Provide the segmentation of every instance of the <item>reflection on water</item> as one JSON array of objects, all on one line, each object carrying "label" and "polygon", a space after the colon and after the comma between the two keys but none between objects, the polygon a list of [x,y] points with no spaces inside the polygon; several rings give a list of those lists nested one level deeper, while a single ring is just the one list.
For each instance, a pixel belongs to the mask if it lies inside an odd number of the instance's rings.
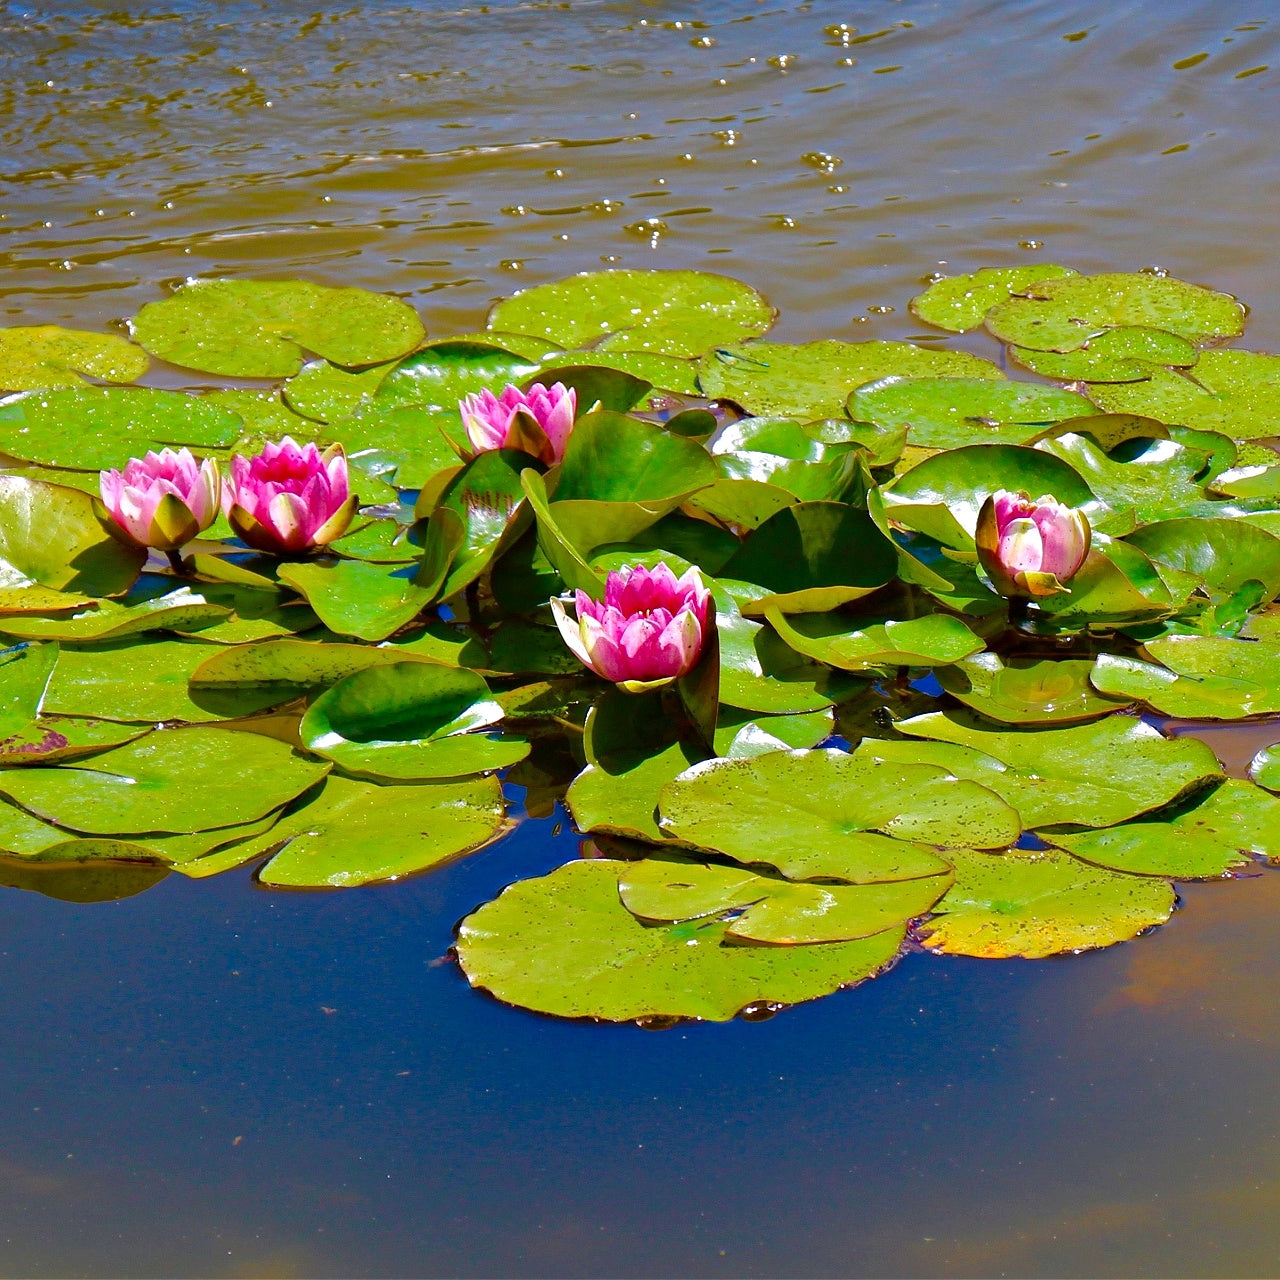
[{"label": "reflection on water", "polygon": [[[394,1275],[1276,1274],[1280,1112],[1274,1088],[1280,877],[1190,887],[1185,910],[1155,935],[1114,951],[1035,964],[909,958],[888,978],[759,1024],[643,1031],[546,1022],[472,994],[444,956],[453,922],[508,882],[574,856],[575,840],[549,835],[559,809],[494,848],[418,881],[346,894],[267,894],[239,873],[193,884],[173,875],[135,898],[86,904],[0,889],[5,1162],[0,1163],[0,1255],[9,1274]],[[730,0],[472,4],[355,2],[329,10],[294,0],[0,3],[0,295],[8,321],[108,324],[188,274],[290,275],[396,291],[415,301],[435,335],[474,328],[492,297],[601,263],[717,268],[751,281],[784,309],[781,337],[899,337],[915,332],[904,303],[930,271],[1055,259],[1085,270],[1153,265],[1239,293],[1259,308],[1245,345],[1280,348],[1270,216],[1280,175],[1273,134],[1278,24],[1264,6],[1205,0],[1112,3]],[[1237,771],[1263,738],[1217,731],[1207,737]],[[529,806],[548,815],[548,787]]]}]

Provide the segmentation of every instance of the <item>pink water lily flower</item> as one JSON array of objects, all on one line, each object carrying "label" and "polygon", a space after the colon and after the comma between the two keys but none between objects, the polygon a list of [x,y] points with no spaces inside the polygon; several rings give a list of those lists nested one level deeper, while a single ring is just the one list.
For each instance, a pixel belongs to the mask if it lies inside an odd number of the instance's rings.
[{"label": "pink water lily flower", "polygon": [[176,451],[166,448],[159,453],[149,452],[142,458],[130,459],[123,472],[113,469],[100,472],[100,489],[102,500],[115,523],[137,544],[167,552],[176,551],[212,524],[218,515],[222,481],[216,462],[209,458],[199,465],[186,447]]},{"label": "pink water lily flower", "polygon": [[1046,495],[1032,501],[1027,494],[998,490],[987,499],[979,513],[976,532],[978,557],[997,591],[1009,598],[1038,598],[1066,591],[1066,583],[1078,572],[1088,554],[1092,534],[1085,514]]},{"label": "pink water lily flower", "polygon": [[297,554],[332,542],[348,528],[358,501],[350,491],[347,459],[341,445],[333,444],[322,452],[314,442],[301,447],[287,435],[278,443],[266,442],[261,453],[253,457],[233,456],[222,499],[228,519],[238,536],[255,549],[275,554]]},{"label": "pink water lily flower", "polygon": [[569,617],[560,599],[550,602],[556,622],[567,647],[591,670],[631,693],[664,685],[689,672],[699,660],[707,633],[711,595],[696,568],[691,568],[679,579],[665,563],[660,563],[651,571],[637,565],[608,573],[604,602],[596,601],[579,589],[575,597],[576,620]]},{"label": "pink water lily flower", "polygon": [[539,383],[532,384],[526,393],[510,383],[498,397],[486,388],[459,401],[459,409],[473,455],[495,449],[519,449],[550,465],[561,460],[574,423],[577,405],[576,391],[557,382],[548,389]]}]

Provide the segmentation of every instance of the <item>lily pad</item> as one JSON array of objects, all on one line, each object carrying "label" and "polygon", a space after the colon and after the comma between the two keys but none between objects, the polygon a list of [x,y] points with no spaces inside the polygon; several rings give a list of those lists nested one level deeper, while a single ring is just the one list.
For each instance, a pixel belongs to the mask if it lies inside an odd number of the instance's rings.
[{"label": "lily pad", "polygon": [[987,378],[890,376],[862,385],[849,398],[847,409],[853,419],[866,420],[886,431],[906,427],[910,444],[939,450],[986,442],[1020,444],[1028,440],[1049,423],[1089,413],[1092,407],[1086,398],[1057,388]]},{"label": "lily pad", "polygon": [[700,847],[714,850],[745,864],[764,863],[793,879],[824,878],[858,884],[909,879],[940,873],[947,864],[927,845],[997,847],[1011,843],[1023,829],[1016,813],[990,790],[928,766],[878,764],[836,750],[776,751],[749,758],[710,761],[695,767],[664,788],[660,799],[661,829]]},{"label": "lily pad", "polygon": [[1165,520],[1149,524],[1127,536],[1126,542],[1139,548],[1154,561],[1195,576],[1199,583],[1218,596],[1232,596],[1247,583],[1256,580],[1262,584],[1267,600],[1280,593],[1280,538],[1240,520],[1186,518]]},{"label": "lily pad", "polygon": [[980,326],[988,311],[1014,294],[1045,280],[1077,274],[1073,269],[1052,264],[1033,264],[1014,267],[984,268],[973,273],[936,280],[922,293],[912,298],[909,305],[912,313],[924,322],[952,332],[964,332]]},{"label": "lily pad", "polygon": [[1166,422],[1221,433],[1236,439],[1260,439],[1273,436],[1280,413],[1280,355],[1232,350],[1204,350],[1188,375],[1157,368],[1146,382],[1128,384],[1091,386],[1090,398],[1108,413],[1139,413]]},{"label": "lily pad", "polygon": [[0,790],[35,815],[74,831],[106,835],[122,832],[192,832],[249,822],[288,802],[323,777],[331,766],[303,759],[285,744],[260,735],[201,727],[156,731],[130,744],[102,753],[83,766],[37,767],[0,773]]},{"label": "lily pad", "polygon": [[123,337],[65,328],[55,325],[0,328],[0,388],[10,391],[63,388],[80,385],[90,378],[112,383],[131,383],[146,372],[149,362],[146,353]]},{"label": "lily pad", "polygon": [[348,887],[393,880],[442,865],[488,843],[506,829],[505,810],[500,784],[491,777],[398,786],[380,786],[329,776],[318,796],[302,809],[286,817],[266,835],[235,848],[242,860],[288,840],[257,875],[262,884],[285,887]]},{"label": "lily pad", "polygon": [[986,718],[1010,724],[1062,724],[1100,718],[1129,704],[1127,698],[1102,695],[1089,683],[1094,664],[1087,659],[1018,657],[981,652],[935,672],[938,680],[944,690]]},{"label": "lily pad", "polygon": [[313,360],[304,365],[280,390],[284,400],[295,413],[321,423],[339,420],[353,413],[372,398],[382,380],[396,362],[388,362],[357,370],[348,370],[324,360]]},{"label": "lily pad", "polygon": [[1038,282],[991,309],[985,317],[986,328],[997,338],[1014,346],[1044,351],[1073,352],[1107,329],[1134,326],[1166,330],[1195,343],[1238,336],[1244,329],[1244,309],[1234,297],[1175,279],[1140,273],[1109,273],[1090,276],[1079,275]]},{"label": "lily pad", "polygon": [[751,414],[812,420],[844,416],[846,402],[855,388],[886,376],[983,378],[1000,379],[1004,376],[994,363],[964,352],[936,351],[901,342],[844,343],[833,339],[798,345],[758,342],[718,347],[703,358],[699,368],[699,380],[704,396],[732,401]]},{"label": "lily pad", "polygon": [[230,448],[240,436],[243,424],[240,415],[209,401],[178,392],[145,388],[113,388],[83,387],[43,392],[26,392],[0,400],[0,451],[45,466],[88,471],[124,467],[129,459],[166,446],[188,446],[197,452]]},{"label": "lily pad", "polygon": [[942,667],[982,651],[986,644],[960,618],[933,613],[920,618],[861,625],[841,615],[807,615],[796,619],[794,625],[773,608],[765,616],[781,637],[800,654],[845,670],[862,671],[883,667],[914,666]]},{"label": "lily pad", "polygon": [[[897,723],[897,729],[904,734],[962,746],[998,761],[1005,769],[996,773],[976,759],[967,767],[950,758],[944,767],[978,778],[1017,807],[1027,828],[1071,822],[1106,827],[1161,807],[1222,776],[1217,759],[1204,743],[1188,738],[1169,740],[1146,722],[1121,714],[1084,724],[1061,727],[1015,730],[987,721],[969,711],[933,712]],[[1016,799],[1001,780],[1004,775],[1017,782]],[[918,757],[930,762],[929,753]]]},{"label": "lily pad", "polygon": [[1205,796],[1138,821],[1101,830],[1078,833],[1043,833],[1043,838],[1096,865],[1134,874],[1164,876],[1182,880],[1224,877],[1260,858],[1280,859],[1280,801],[1252,783],[1229,778]]},{"label": "lily pad", "polygon": [[304,715],[299,732],[304,747],[337,763],[346,772],[360,777],[417,781],[492,772],[517,762],[528,754],[528,741],[471,732],[494,724],[503,718],[503,708],[491,698],[485,681],[473,672],[416,662],[403,662],[371,667],[349,675],[320,695]]},{"label": "lily pad", "polygon": [[432,598],[432,592],[417,583],[418,565],[383,565],[354,560],[318,560],[281,564],[280,579],[300,592],[308,601],[326,627],[336,633],[370,641],[381,641],[413,620]]},{"label": "lily pad", "polygon": [[826,669],[798,655],[763,624],[742,616],[736,603],[722,590],[716,593],[717,629],[720,645],[720,699],[733,706],[769,714],[789,714],[820,711],[835,701],[820,686],[825,685]]},{"label": "lily pad", "polygon": [[702,758],[702,754],[688,744],[674,743],[660,750],[622,750],[600,755],[578,774],[569,787],[564,800],[579,832],[602,832],[659,843],[674,842],[657,825],[658,799],[663,787]]},{"label": "lily pad", "polygon": [[666,854],[628,864],[618,884],[622,903],[633,915],[646,922],[671,923],[734,913],[725,932],[728,939],[790,946],[849,941],[897,928],[928,911],[951,884],[951,877],[945,874],[922,879],[870,885],[822,885],[792,882],[742,869],[701,863],[691,858]]},{"label": "lily pad", "polygon": [[631,864],[606,860],[573,861],[544,877],[518,882],[461,922],[457,945],[458,960],[470,983],[509,1003],[557,1016],[623,1021],[647,1017],[686,1017],[725,1022],[754,1004],[794,1004],[876,976],[892,962],[903,939],[901,930],[889,930],[858,941],[799,948],[725,945],[725,924],[711,919],[658,927],[642,925],[619,901],[619,881]]},{"label": "lily pad", "polygon": [[521,384],[538,373],[539,365],[503,349],[499,345],[452,340],[430,344],[395,364],[380,379],[372,398],[376,403],[391,406],[411,406],[450,412],[456,418],[460,399],[484,389],[499,393],[509,384]]},{"label": "lily pad", "polygon": [[305,350],[343,366],[363,366],[393,360],[416,348],[424,336],[423,325],[411,307],[397,298],[356,288],[332,288],[301,281],[263,281],[212,279],[189,281],[168,298],[145,305],[131,323],[132,336],[148,353],[183,367],[233,377],[287,377],[299,371]]},{"label": "lily pad", "polygon": [[392,482],[400,489],[421,489],[439,473],[457,465],[459,460],[442,429],[457,431],[459,419],[456,407],[450,412],[426,409],[416,406],[385,405],[372,402],[327,425],[325,438],[343,444],[354,467]]},{"label": "lily pad", "polygon": [[627,350],[679,357],[698,356],[716,344],[733,343],[765,332],[772,324],[776,313],[766,300],[747,285],[727,277],[697,271],[617,270],[581,274],[525,290],[497,304],[488,315],[487,327],[545,337],[567,349],[582,347],[607,335],[620,335]]},{"label": "lily pad", "polygon": [[723,575],[767,588],[769,594],[744,607],[744,612],[763,614],[771,606],[785,612],[809,612],[827,610],[865,596],[893,579],[897,568],[897,554],[866,511],[835,502],[808,502],[785,508],[760,526],[724,567]]},{"label": "lily pad", "polygon": [[1043,376],[1064,381],[1081,381],[1093,383],[1118,383],[1140,381],[1152,376],[1152,366],[1190,367],[1196,363],[1198,353],[1190,340],[1161,329],[1135,327],[1107,329],[1076,350],[1064,353],[1012,346],[1010,354],[1017,363]]},{"label": "lily pad", "polygon": [[717,755],[731,757],[751,756],[778,749],[809,749],[817,746],[832,734],[834,727],[834,713],[828,708],[812,712],[772,716],[721,705],[714,740]]},{"label": "lily pad", "polygon": [[955,854],[955,883],[935,908],[936,917],[921,928],[924,947],[943,954],[993,958],[1034,958],[1107,946],[1130,939],[1168,920],[1177,901],[1172,886],[1164,880],[1120,874],[1089,865],[1057,850],[996,855],[967,852]]},{"label": "lily pad", "polygon": [[155,630],[186,632],[199,630],[230,618],[232,611],[183,585],[173,590],[133,602],[118,602],[107,599],[95,601],[93,607],[62,616],[39,616],[28,614],[15,617],[0,617],[0,632],[21,638],[96,643]]}]

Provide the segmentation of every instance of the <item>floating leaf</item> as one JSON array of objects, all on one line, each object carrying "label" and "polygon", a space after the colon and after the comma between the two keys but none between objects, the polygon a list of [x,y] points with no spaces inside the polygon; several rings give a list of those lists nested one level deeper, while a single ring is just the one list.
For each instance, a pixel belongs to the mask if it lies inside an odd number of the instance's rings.
[{"label": "floating leaf", "polygon": [[1192,575],[1216,595],[1233,595],[1252,579],[1261,582],[1268,600],[1280,593],[1280,538],[1239,520],[1186,518],[1159,521],[1127,535],[1126,541],[1139,548],[1154,561]]},{"label": "floating leaf", "polygon": [[936,677],[944,690],[986,718],[1012,724],[1053,724],[1096,719],[1128,704],[1123,698],[1103,696],[1089,683],[1094,664],[1086,659],[1004,656],[984,651],[936,671]]},{"label": "floating leaf", "polygon": [[984,268],[973,273],[936,280],[922,293],[912,298],[909,305],[913,314],[924,322],[952,332],[964,332],[979,326],[988,311],[998,303],[1006,301],[1011,295],[1048,279],[1076,275],[1073,269],[1052,264],[1033,264],[1014,267]]},{"label": "floating leaf", "polygon": [[242,432],[241,416],[207,400],[177,392],[144,388],[83,388],[23,393],[0,401],[0,451],[47,466],[89,471],[112,468],[123,469],[129,459],[166,446],[189,446],[195,451],[230,448]]},{"label": "floating leaf", "polygon": [[828,708],[812,712],[773,716],[721,705],[715,735],[716,755],[732,757],[749,756],[777,749],[809,749],[817,746],[833,733],[834,713]]},{"label": "floating leaf", "polygon": [[401,566],[372,564],[355,560],[317,560],[281,564],[280,579],[301,592],[330,631],[371,641],[381,641],[414,619],[432,598],[432,592],[417,584],[417,565]]},{"label": "floating leaf", "polygon": [[735,601],[722,591],[716,592],[717,628],[720,644],[720,701],[748,710],[774,714],[820,711],[835,701],[818,687],[825,682],[826,670],[799,656],[764,625],[742,616]]},{"label": "floating leaf", "polygon": [[880,667],[915,666],[944,667],[983,650],[985,642],[958,618],[936,613],[919,618],[858,625],[840,614],[814,614],[798,617],[793,625],[774,608],[765,615],[781,637],[800,654],[845,670],[864,671]]},{"label": "floating leaf", "polygon": [[723,575],[768,588],[769,594],[744,606],[744,612],[763,613],[770,607],[786,612],[811,612],[831,609],[865,596],[891,580],[897,569],[897,555],[866,511],[833,502],[805,502],[780,511],[759,527],[724,567]]},{"label": "floating leaf", "polygon": [[232,611],[185,586],[133,602],[118,602],[105,599],[94,602],[94,607],[63,616],[41,617],[28,614],[16,617],[0,617],[0,631],[21,638],[96,643],[154,630],[197,631],[230,618]]},{"label": "floating leaf", "polygon": [[441,429],[458,430],[458,413],[425,409],[415,406],[401,406],[370,403],[356,409],[352,414],[330,423],[325,432],[326,438],[343,444],[354,467],[394,482],[399,489],[418,489],[426,485],[439,473],[458,465],[458,458]]},{"label": "floating leaf", "polygon": [[892,376],[862,385],[849,397],[848,412],[852,418],[868,421],[887,431],[907,427],[910,444],[939,450],[986,442],[1020,444],[1034,436],[1045,424],[1088,413],[1092,407],[1085,398],[1057,388],[985,378]]},{"label": "floating leaf", "polygon": [[[110,520],[99,503],[81,491],[13,476],[0,476],[0,586],[21,591],[33,585],[102,597],[124,592],[135,580],[146,556],[142,548],[127,546],[109,532]],[[6,601],[0,591],[0,606]]]},{"label": "floating leaf", "polygon": [[1280,860],[1280,801],[1249,782],[1229,778],[1205,796],[1136,821],[1100,830],[1078,833],[1043,833],[1043,838],[1096,865],[1134,874],[1164,876],[1185,880],[1223,877],[1251,862],[1256,857]]},{"label": "floating leaf", "polygon": [[1082,567],[1071,580],[1069,591],[1036,602],[1042,618],[1065,629],[1133,624],[1167,616],[1182,606],[1195,588],[1195,581],[1182,574],[1176,593],[1169,585],[1170,574],[1161,573],[1149,558],[1137,548],[1123,542],[1096,539]]},{"label": "floating leaf", "polygon": [[1001,371],[991,362],[963,352],[931,350],[900,342],[845,343],[831,339],[799,345],[759,342],[719,347],[704,357],[699,367],[699,381],[705,396],[733,401],[749,413],[765,416],[797,417],[803,420],[842,417],[851,391],[869,382],[892,375],[919,377],[1003,378]]},{"label": "floating leaf", "polygon": [[1073,352],[1107,329],[1131,325],[1166,330],[1195,343],[1238,335],[1243,331],[1244,309],[1232,296],[1170,278],[1141,273],[1112,273],[1089,276],[1079,275],[1038,282],[993,308],[985,317],[986,328],[1000,340],[1019,347],[1045,351]]},{"label": "floating leaf", "polygon": [[887,930],[864,940],[801,948],[725,945],[725,924],[713,920],[658,927],[642,925],[620,902],[618,885],[630,864],[605,860],[573,861],[544,877],[518,882],[461,922],[457,945],[458,960],[469,981],[503,1001],[557,1016],[623,1021],[646,1017],[689,1017],[723,1022],[758,1002],[793,1003],[817,997],[873,976],[891,964],[902,942],[901,930]]},{"label": "floating leaf", "polygon": [[[899,722],[896,727],[905,734],[966,747],[1005,766],[999,771],[974,758],[966,765],[949,754],[944,765],[959,776],[974,777],[1005,797],[1018,809],[1027,828],[1070,822],[1104,827],[1161,807],[1222,776],[1217,760],[1205,744],[1193,739],[1168,740],[1145,721],[1119,714],[1098,721],[1065,727],[1014,730],[995,725],[968,711],[933,712]],[[943,765],[943,760],[923,751],[917,758]],[[1017,784],[1017,792],[1008,790],[1005,778]],[[876,744],[876,751],[901,744]]]},{"label": "floating leaf", "polygon": [[969,852],[955,854],[956,882],[935,908],[935,918],[922,927],[922,940],[927,949],[945,954],[993,958],[1021,957],[1034,958],[1107,946],[1129,939],[1168,920],[1177,901],[1171,885],[1164,880],[1124,875],[1094,867],[1055,850],[1040,852],[1016,852],[997,855]]},{"label": "floating leaf", "polygon": [[304,716],[298,733],[305,748],[336,762],[345,772],[361,777],[417,781],[491,772],[515,763],[529,753],[524,739],[501,739],[471,732],[502,720],[503,710],[490,696],[484,680],[472,672],[415,662],[404,662],[366,668],[346,677],[315,699]]},{"label": "floating leaf", "polygon": [[4,753],[8,740],[28,727],[38,716],[59,652],[59,646],[55,644],[18,644],[0,650],[0,753]]},{"label": "floating leaf", "polygon": [[857,885],[823,885],[791,882],[741,869],[702,864],[688,857],[668,854],[627,864],[618,886],[623,905],[642,921],[670,923],[735,913],[726,930],[726,938],[779,945],[799,945],[851,941],[896,928],[927,912],[952,882],[949,874],[885,884]]},{"label": "floating leaf", "polygon": [[400,361],[384,374],[373,394],[375,402],[388,406],[412,406],[451,413],[460,432],[458,405],[464,397],[486,389],[498,394],[509,384],[520,384],[532,378],[538,371],[538,364],[494,345],[468,341],[451,340],[431,344]]},{"label": "floating leaf", "polygon": [[614,270],[576,275],[554,283],[535,286],[497,304],[488,315],[487,328],[543,336],[569,350],[596,341],[603,335],[617,335],[626,343],[621,349],[681,357],[697,356],[716,344],[732,343],[767,331],[776,314],[766,300],[748,286],[730,278],[698,271]]},{"label": "floating leaf", "polygon": [[491,841],[505,829],[505,808],[499,782],[491,777],[403,786],[377,786],[333,776],[326,778],[322,792],[305,807],[281,820],[276,828],[248,844],[253,852],[240,851],[247,858],[287,838],[287,844],[258,872],[261,883],[287,887],[348,887],[395,879],[442,865]]},{"label": "floating leaf", "polygon": [[1017,363],[1043,376],[1064,381],[1082,381],[1094,383],[1118,383],[1144,380],[1152,376],[1154,366],[1190,367],[1196,363],[1198,352],[1188,339],[1162,329],[1135,327],[1122,327],[1106,330],[1088,341],[1080,349],[1064,353],[1013,346],[1009,352]]},{"label": "floating leaf", "polygon": [[659,795],[665,785],[702,758],[702,754],[688,744],[676,743],[656,751],[631,750],[606,753],[587,765],[569,786],[565,800],[576,829],[582,832],[603,832],[659,843],[673,842],[657,826],[657,808]]},{"label": "floating leaf", "polygon": [[123,337],[65,328],[55,325],[0,328],[0,388],[10,391],[63,388],[81,385],[87,377],[113,383],[131,383],[146,372],[149,362],[146,353]]},{"label": "floating leaf", "polygon": [[332,422],[349,416],[372,398],[382,380],[395,363],[377,364],[361,370],[348,370],[324,360],[307,362],[280,390],[284,400],[294,412],[322,423]]},{"label": "floating leaf", "polygon": [[938,873],[947,865],[926,845],[996,847],[1015,841],[1022,828],[1016,812],[984,787],[949,776],[942,768],[880,764],[830,749],[804,752],[776,751],[749,758],[716,760],[695,767],[664,788],[660,801],[661,829],[695,845],[717,851],[745,864],[762,863],[776,867],[790,879],[822,878],[857,883],[910,879]]},{"label": "floating leaf", "polygon": [[145,305],[131,323],[132,336],[148,353],[183,367],[233,377],[287,377],[300,370],[304,349],[342,366],[362,366],[393,360],[416,348],[425,332],[414,310],[397,298],[356,288],[331,288],[301,281],[263,281],[212,279],[189,281],[168,298]]},{"label": "floating leaf", "polygon": [[286,803],[319,780],[330,766],[303,759],[285,744],[259,735],[201,727],[156,731],[135,742],[101,753],[85,766],[37,767],[0,773],[0,790],[33,813],[70,830],[107,835],[120,832],[191,832],[249,822]]}]

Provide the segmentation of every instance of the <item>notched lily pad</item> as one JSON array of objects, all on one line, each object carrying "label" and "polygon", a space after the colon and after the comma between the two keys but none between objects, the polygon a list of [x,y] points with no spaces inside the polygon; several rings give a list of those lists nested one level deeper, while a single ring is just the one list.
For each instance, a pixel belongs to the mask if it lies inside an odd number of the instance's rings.
[{"label": "notched lily pad", "polygon": [[511,1004],[553,1015],[621,1022],[646,1017],[681,1017],[724,1022],[756,1003],[789,1004],[818,997],[877,975],[893,961],[901,944],[902,931],[890,929],[858,941],[794,948],[726,944],[726,924],[712,919],[647,927],[630,914],[619,899],[619,880],[631,864],[606,860],[573,861],[544,877],[518,882],[461,922],[456,949],[459,962],[470,983]]},{"label": "notched lily pad", "polygon": [[935,908],[935,917],[920,929],[925,948],[943,954],[993,958],[1022,957],[1036,959],[1056,954],[1103,947],[1127,940],[1168,920],[1177,900],[1172,886],[1164,880],[1120,874],[1089,865],[1055,849],[1042,852],[1011,852],[996,856],[967,851],[954,854],[955,883]]},{"label": "notched lily pad", "polygon": [[145,352],[121,336],[65,328],[55,325],[0,328],[0,390],[19,391],[79,386],[90,378],[112,383],[131,383],[146,372],[149,362]]},{"label": "notched lily pad", "polygon": [[921,321],[952,332],[964,332],[979,326],[990,309],[1017,293],[1042,281],[1077,274],[1073,269],[1052,264],[1033,264],[1014,267],[983,268],[973,273],[935,280],[925,291],[909,300],[910,311]]},{"label": "notched lily pad", "polygon": [[288,377],[299,371],[305,350],[342,366],[367,366],[396,359],[417,347],[425,332],[414,310],[397,298],[356,288],[332,288],[301,281],[263,281],[211,279],[188,281],[167,299],[146,304],[130,324],[133,337],[148,353],[183,367],[233,377]]}]

